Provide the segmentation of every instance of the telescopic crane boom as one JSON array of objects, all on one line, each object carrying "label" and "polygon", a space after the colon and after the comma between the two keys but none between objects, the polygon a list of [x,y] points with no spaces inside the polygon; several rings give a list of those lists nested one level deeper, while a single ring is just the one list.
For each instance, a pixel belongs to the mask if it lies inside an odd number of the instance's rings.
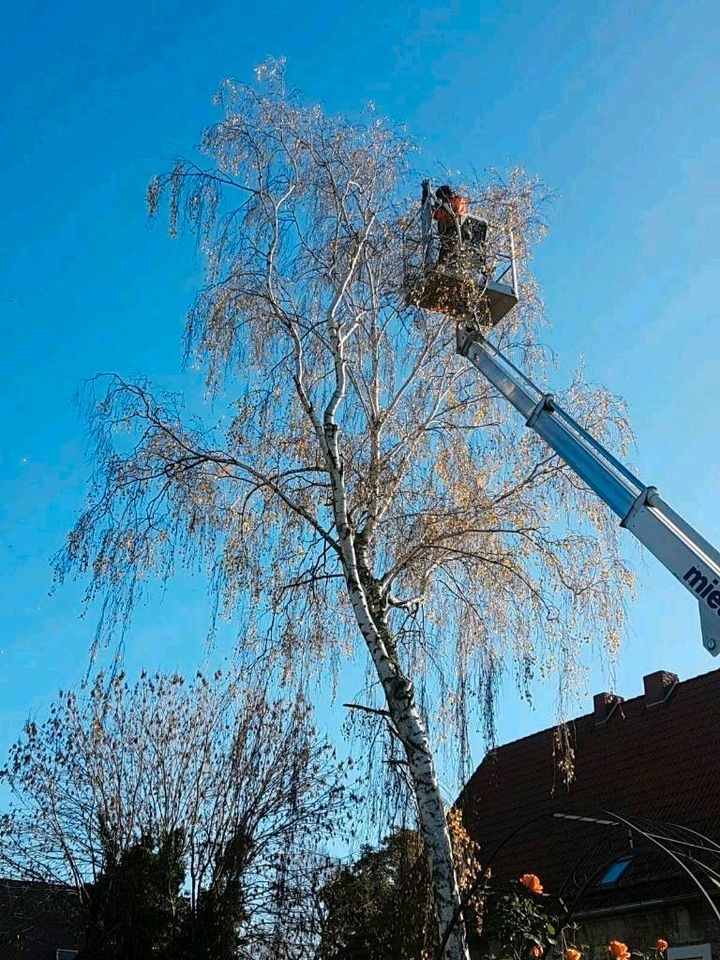
[{"label": "telescopic crane boom", "polygon": [[519,295],[515,266],[515,251],[511,232],[490,224],[466,203],[453,213],[449,206],[446,212],[455,219],[454,230],[439,232],[437,217],[450,186],[434,191],[429,180],[423,182],[423,199],[417,216],[409,221],[403,239],[407,303],[458,319],[457,351],[468,359],[524,417],[527,426],[534,430],[620,519],[621,526],[627,528],[692,594],[699,604],[703,645],[714,657],[720,653],[720,553],[664,502],[655,487],[645,485],[558,405],[551,394],[544,394],[480,333],[480,329],[495,326],[517,304]]},{"label": "telescopic crane boom", "polygon": [[720,653],[720,553],[664,502],[654,486],[646,486],[583,428],[548,394],[542,393],[534,384],[479,332],[476,324],[464,322],[458,325],[457,345],[459,353],[469,359],[474,365],[523,416],[527,426],[535,431],[601,499],[620,519],[621,525],[630,531],[693,595],[699,606],[703,645],[714,657]]}]

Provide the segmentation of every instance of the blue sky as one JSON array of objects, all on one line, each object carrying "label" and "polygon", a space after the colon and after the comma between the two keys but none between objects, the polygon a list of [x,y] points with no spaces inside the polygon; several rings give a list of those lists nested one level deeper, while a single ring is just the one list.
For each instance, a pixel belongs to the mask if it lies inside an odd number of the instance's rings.
[{"label": "blue sky", "polygon": [[[419,139],[428,169],[523,165],[556,191],[549,234],[536,258],[552,327],[545,338],[560,359],[554,382],[560,388],[582,355],[587,377],[626,397],[638,440],[632,466],[711,541],[720,544],[718,412],[718,105],[715,63],[720,24],[716,4],[706,1],[679,3],[588,3],[386,3],[346,4],[281,2],[263,5],[154,3],[51,5],[34,1],[5,11],[6,56],[0,67],[5,104],[0,139],[4,173],[0,181],[0,321],[3,331],[0,386],[0,609],[0,753],[28,714],[85,672],[93,622],[80,619],[82,586],[66,586],[50,597],[50,560],[80,507],[88,473],[84,429],[72,401],[80,381],[98,371],[141,372],[167,387],[194,386],[178,374],[181,324],[201,272],[190,245],[168,240],[161,226],[146,223],[143,195],[147,180],[197,143],[201,129],[216,118],[210,100],[222,77],[249,79],[253,66],[270,54],[286,55],[291,83],[332,111],[354,112],[370,99]],[[633,552],[641,580],[617,674],[617,689],[627,697],[641,692],[643,674],[662,667],[690,677],[717,665],[701,648],[697,613],[690,598],[652,559]],[[188,581],[183,590],[157,596],[140,610],[125,647],[128,666],[196,668],[208,617],[200,586]],[[509,686],[501,703],[499,737],[505,741],[553,721],[554,691],[538,687],[534,708],[522,705]],[[589,694],[608,684],[596,669]]]}]

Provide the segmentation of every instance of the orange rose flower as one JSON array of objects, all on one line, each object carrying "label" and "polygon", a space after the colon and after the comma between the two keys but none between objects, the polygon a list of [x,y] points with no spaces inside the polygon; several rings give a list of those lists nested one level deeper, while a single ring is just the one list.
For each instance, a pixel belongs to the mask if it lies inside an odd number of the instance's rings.
[{"label": "orange rose flower", "polygon": [[615,960],[628,960],[630,953],[626,944],[619,941],[613,940],[608,945],[608,951]]},{"label": "orange rose flower", "polygon": [[659,951],[664,952],[668,947],[668,942],[662,938],[658,938],[654,944],[654,948]]},{"label": "orange rose flower", "polygon": [[533,894],[543,894],[543,888],[537,875],[528,873],[529,874],[523,874],[519,879],[522,884]]},{"label": "orange rose flower", "polygon": [[530,954],[534,960],[538,960],[542,957],[544,952],[542,947],[538,945],[534,945],[531,949]]},{"label": "orange rose flower", "polygon": [[575,948],[569,947],[564,952],[564,960],[581,960],[582,955],[581,951]]}]

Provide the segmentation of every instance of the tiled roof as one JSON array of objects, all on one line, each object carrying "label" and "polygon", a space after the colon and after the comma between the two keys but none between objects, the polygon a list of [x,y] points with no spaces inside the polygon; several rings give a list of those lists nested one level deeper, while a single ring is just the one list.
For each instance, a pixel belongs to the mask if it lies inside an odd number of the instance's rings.
[{"label": "tiled roof", "polygon": [[[612,861],[626,841],[626,831],[552,818],[553,813],[596,815],[603,809],[625,816],[681,824],[720,841],[720,669],[675,685],[667,700],[650,706],[645,694],[619,703],[605,723],[597,724],[594,714],[582,715],[569,723],[574,759],[574,780],[566,787],[554,748],[554,727],[499,747],[486,756],[459,798],[467,828],[481,846],[481,858],[490,859],[495,875],[516,876],[527,871],[539,874],[546,888],[557,894],[573,869],[596,869]],[[661,867],[649,868],[650,860],[639,857],[618,886],[647,885],[649,871],[657,878]],[[680,893],[685,884],[670,880],[675,870],[670,867],[663,871],[672,887]],[[653,680],[665,681],[673,675],[656,674],[646,678],[646,690]],[[493,857],[494,851],[515,831],[519,832]]]}]

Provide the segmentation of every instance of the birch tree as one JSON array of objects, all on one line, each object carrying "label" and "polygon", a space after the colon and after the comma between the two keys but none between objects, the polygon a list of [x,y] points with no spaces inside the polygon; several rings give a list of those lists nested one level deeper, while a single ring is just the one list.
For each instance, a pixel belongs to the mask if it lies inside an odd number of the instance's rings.
[{"label": "birch tree", "polygon": [[[201,160],[183,160],[150,183],[148,201],[151,216],[167,205],[170,232],[196,237],[207,275],[186,321],[185,360],[203,369],[209,395],[227,414],[221,423],[184,416],[178,398],[164,395],[146,383],[114,377],[92,383],[86,397],[98,465],[88,502],[57,564],[60,577],[72,571],[89,576],[88,598],[102,597],[101,634],[126,621],[149,575],[169,576],[177,564],[193,562],[205,569],[220,614],[251,618],[257,643],[277,658],[288,678],[326,669],[359,646],[368,656],[384,716],[401,749],[428,858],[440,941],[458,903],[458,890],[428,725],[463,749],[473,707],[489,708],[503,665],[510,665],[524,694],[532,676],[559,676],[561,690],[573,681],[586,646],[595,638],[601,648],[616,645],[629,575],[618,552],[615,529],[607,513],[538,439],[524,433],[491,389],[454,351],[454,321],[407,306],[403,294],[402,233],[420,198],[410,168],[415,149],[402,132],[372,113],[353,121],[330,115],[286,89],[282,63],[267,63],[250,87],[226,81],[216,99],[223,116],[202,135]],[[540,186],[518,171],[463,185],[490,221],[511,226],[516,236],[521,302],[494,335],[537,377],[543,378],[543,352],[537,345],[544,307],[531,271],[531,252],[542,231]],[[623,450],[628,434],[622,405],[604,391],[576,381],[563,398],[578,418],[608,445]],[[450,960],[468,956],[462,925],[456,925],[445,949]]]}]

